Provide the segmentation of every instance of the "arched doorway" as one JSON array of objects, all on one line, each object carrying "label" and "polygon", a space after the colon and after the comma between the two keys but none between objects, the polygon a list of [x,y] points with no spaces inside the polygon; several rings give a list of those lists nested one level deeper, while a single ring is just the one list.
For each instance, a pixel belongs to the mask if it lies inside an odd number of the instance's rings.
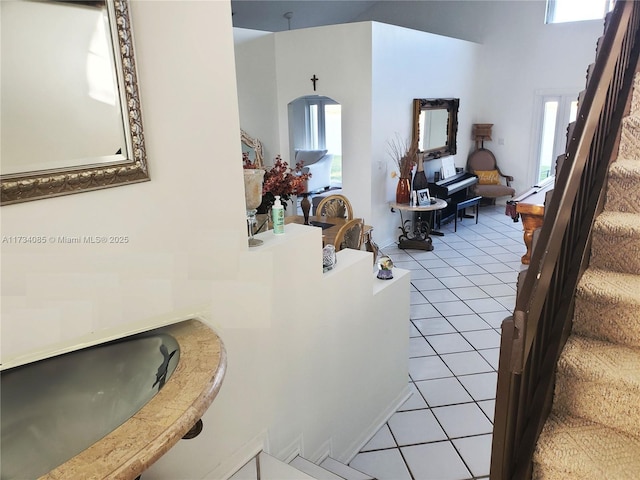
[{"label": "arched doorway", "polygon": [[[296,151],[311,151],[316,152],[326,150],[326,155],[331,157],[330,179],[319,184],[323,189],[326,182],[331,189],[342,188],[342,138],[341,105],[329,97],[313,95],[298,98],[288,104],[288,113],[290,148],[290,157],[295,164]],[[322,155],[307,155],[309,162],[305,161],[306,166],[312,161],[322,161]]]}]

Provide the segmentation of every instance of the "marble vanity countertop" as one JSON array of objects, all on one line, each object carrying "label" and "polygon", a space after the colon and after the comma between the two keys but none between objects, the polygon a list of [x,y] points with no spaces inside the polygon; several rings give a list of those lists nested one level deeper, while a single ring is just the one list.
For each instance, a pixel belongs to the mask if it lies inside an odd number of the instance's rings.
[{"label": "marble vanity countertop", "polygon": [[159,393],[127,421],[90,447],[40,478],[49,479],[89,478],[94,479],[135,479],[179,441],[194,425],[212,403],[220,388],[226,370],[226,354],[223,343],[212,329],[200,321],[192,319],[166,327],[166,331],[176,339],[180,346],[180,358],[177,368]]}]

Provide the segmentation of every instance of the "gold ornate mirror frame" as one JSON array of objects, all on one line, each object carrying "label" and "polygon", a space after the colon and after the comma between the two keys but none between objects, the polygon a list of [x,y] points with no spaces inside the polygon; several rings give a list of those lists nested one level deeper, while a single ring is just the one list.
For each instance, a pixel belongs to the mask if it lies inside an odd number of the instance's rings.
[{"label": "gold ornate mirror frame", "polygon": [[243,145],[243,153],[246,149],[253,150],[254,154],[254,158],[250,157],[257,167],[264,167],[263,151],[263,147],[261,141],[248,135],[245,131],[241,129],[241,142]]},{"label": "gold ornate mirror frame", "polygon": [[125,160],[102,164],[83,165],[65,168],[10,174],[0,176],[1,186],[1,198],[0,205],[4,205],[118,186],[126,184],[148,181],[149,177],[142,124],[142,119],[128,3],[126,0],[106,0],[111,34],[114,44],[116,70],[125,127],[125,135],[127,151]]},{"label": "gold ornate mirror frame", "polygon": [[426,150],[418,150],[424,154],[424,160],[436,159],[442,157],[456,154],[457,148],[458,112],[459,106],[459,98],[444,98],[440,99],[413,99],[413,142],[418,143],[420,136],[420,117],[422,112],[426,110],[447,110],[446,140],[444,145],[437,145],[433,148]]}]

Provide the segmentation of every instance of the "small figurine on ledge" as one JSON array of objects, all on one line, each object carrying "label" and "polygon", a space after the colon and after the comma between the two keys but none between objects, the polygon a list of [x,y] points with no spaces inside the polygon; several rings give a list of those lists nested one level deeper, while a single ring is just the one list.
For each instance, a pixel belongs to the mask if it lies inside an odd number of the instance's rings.
[{"label": "small figurine on ledge", "polygon": [[323,254],[323,272],[326,272],[334,268],[334,267],[337,262],[337,258],[335,249],[335,245],[329,244],[324,247],[322,252]]},{"label": "small figurine on ledge", "polygon": [[393,278],[392,267],[393,269],[393,263],[390,257],[386,256],[381,256],[378,260],[377,264],[378,268],[377,278],[385,280]]}]

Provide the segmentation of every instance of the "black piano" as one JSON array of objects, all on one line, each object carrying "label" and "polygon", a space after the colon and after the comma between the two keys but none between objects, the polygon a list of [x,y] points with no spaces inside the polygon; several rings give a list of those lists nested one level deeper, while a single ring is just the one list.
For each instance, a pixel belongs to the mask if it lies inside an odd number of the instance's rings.
[{"label": "black piano", "polygon": [[437,223],[439,228],[441,223],[455,217],[456,213],[456,203],[460,203],[466,199],[468,195],[467,188],[478,183],[478,177],[473,174],[465,172],[460,172],[455,175],[442,180],[427,183],[430,195],[439,198],[444,199],[449,204],[446,208],[438,212],[439,216]]}]

